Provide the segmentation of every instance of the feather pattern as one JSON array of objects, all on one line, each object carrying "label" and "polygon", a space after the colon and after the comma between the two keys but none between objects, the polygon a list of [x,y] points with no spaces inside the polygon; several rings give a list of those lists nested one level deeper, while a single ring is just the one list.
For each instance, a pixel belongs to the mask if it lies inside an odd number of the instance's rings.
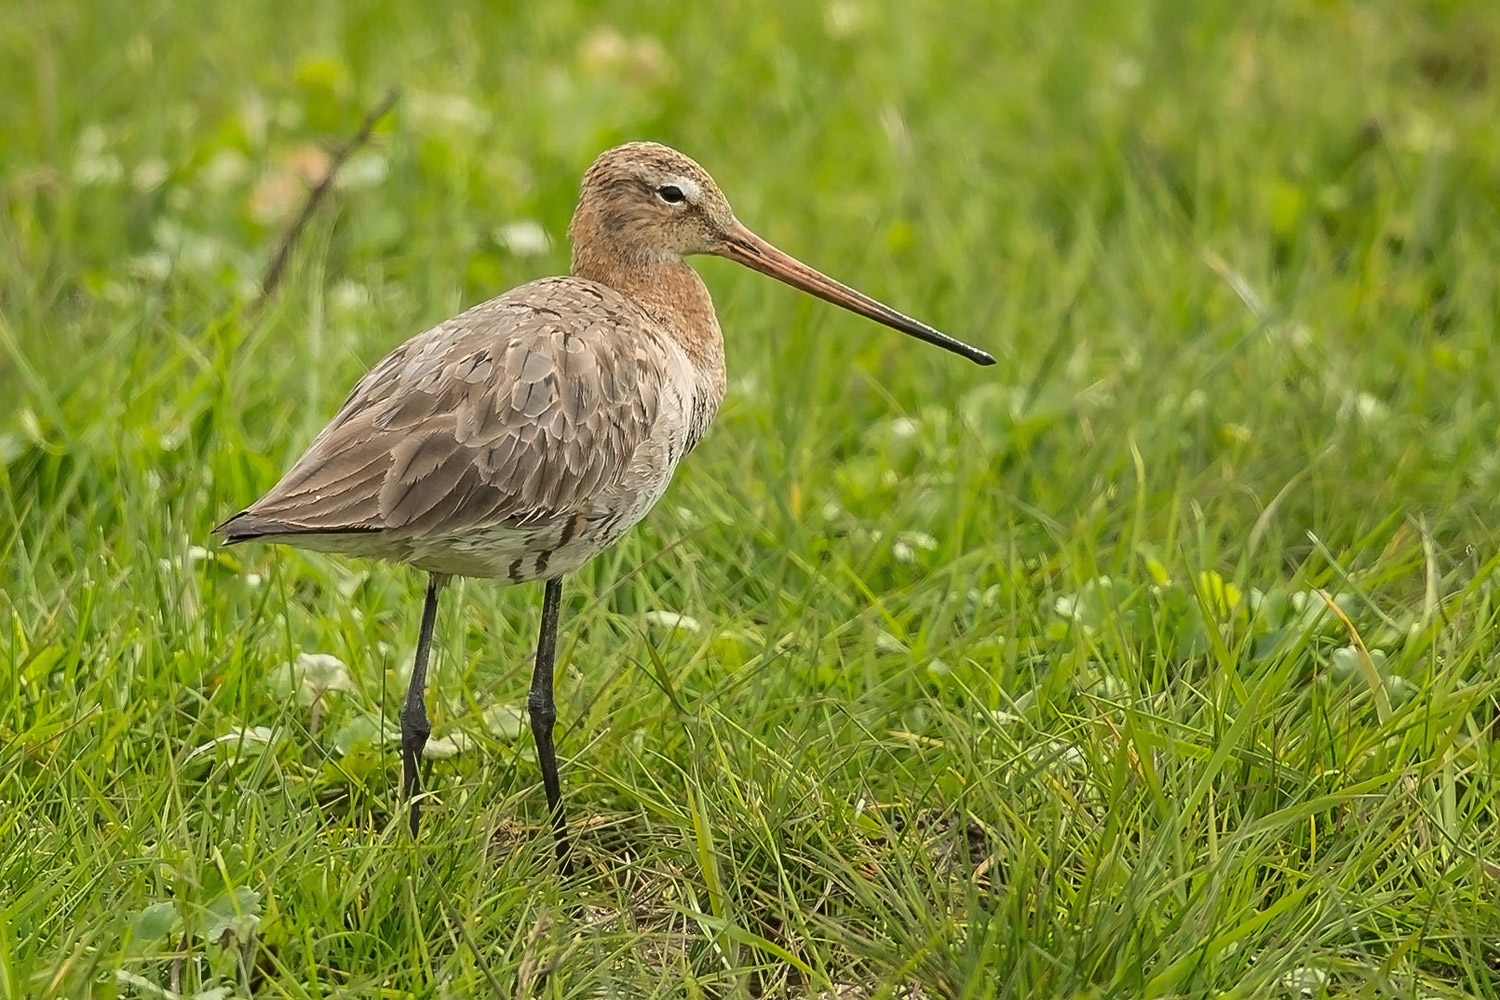
[{"label": "feather pattern", "polygon": [[574,568],[611,543],[638,521],[662,493],[677,462],[708,426],[719,401],[715,385],[695,386],[701,376],[674,338],[620,292],[585,278],[567,277],[538,280],[483,303],[405,342],[367,373],[299,461],[264,497],[218,529],[230,542],[259,536],[311,549],[394,558],[434,572],[525,580]]}]

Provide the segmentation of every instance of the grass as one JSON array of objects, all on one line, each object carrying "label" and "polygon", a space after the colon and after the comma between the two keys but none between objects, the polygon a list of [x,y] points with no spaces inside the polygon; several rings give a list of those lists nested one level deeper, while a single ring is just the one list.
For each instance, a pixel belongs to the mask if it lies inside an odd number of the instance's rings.
[{"label": "grass", "polygon": [[[591,4],[64,4],[17,0],[0,16],[0,997],[398,997],[1489,997],[1500,996],[1496,587],[1500,429],[1500,8],[1476,0],[908,4],[870,0],[756,6]],[[702,264],[728,335],[732,382],[719,421],[645,525],[567,584],[559,698],[566,798],[581,835],[581,873],[565,882],[552,874],[541,789],[521,718],[541,591],[469,582],[446,598],[435,652],[434,735],[457,753],[431,764],[439,799],[416,846],[392,810],[398,765],[389,731],[414,643],[422,580],[404,569],[210,543],[208,529],[275,481],[366,368],[407,335],[501,289],[567,266],[563,233],[581,171],[600,148],[633,136],[671,141],[714,171],[746,223],[806,259],[998,355],[983,371],[713,260]],[[406,93],[301,244],[282,294],[258,316],[246,312],[260,271],[320,158],[393,83]]]}]

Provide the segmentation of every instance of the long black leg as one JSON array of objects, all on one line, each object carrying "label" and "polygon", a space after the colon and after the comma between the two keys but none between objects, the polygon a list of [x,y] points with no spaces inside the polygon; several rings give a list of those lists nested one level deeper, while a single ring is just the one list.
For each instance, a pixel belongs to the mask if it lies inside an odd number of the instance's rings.
[{"label": "long black leg", "polygon": [[561,576],[546,580],[542,617],[534,671],[528,702],[529,717],[537,748],[537,753],[553,828],[556,851],[560,870],[565,876],[570,870],[570,853],[565,820],[562,808],[560,784],[552,736],[556,713],[553,686],[555,653],[562,586]]},{"label": "long black leg", "polygon": [[439,593],[446,580],[444,575],[431,573],[426,593],[414,663],[400,716],[403,769],[403,793],[409,804],[410,829],[413,837],[417,836],[420,826],[420,805],[416,799],[419,783],[419,767],[423,751],[431,731],[425,704],[425,695],[428,659],[437,610]]}]

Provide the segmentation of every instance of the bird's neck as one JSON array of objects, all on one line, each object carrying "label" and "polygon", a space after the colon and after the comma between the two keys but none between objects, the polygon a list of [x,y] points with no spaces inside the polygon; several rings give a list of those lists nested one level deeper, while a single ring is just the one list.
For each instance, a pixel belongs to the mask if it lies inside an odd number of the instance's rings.
[{"label": "bird's neck", "polygon": [[633,302],[682,348],[699,375],[700,385],[713,394],[715,405],[722,397],[725,379],[724,348],[722,334],[708,290],[697,272],[681,258],[635,259],[627,262],[605,255],[574,251],[572,271],[574,275],[611,287]]}]

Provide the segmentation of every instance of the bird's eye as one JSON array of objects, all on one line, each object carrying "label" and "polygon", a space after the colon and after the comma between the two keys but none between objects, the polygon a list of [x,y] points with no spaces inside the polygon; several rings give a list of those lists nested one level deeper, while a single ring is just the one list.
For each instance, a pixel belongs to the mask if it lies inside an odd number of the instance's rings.
[{"label": "bird's eye", "polygon": [[674,185],[665,185],[656,189],[656,192],[663,201],[669,204],[677,204],[685,201],[685,195],[681,189]]}]

